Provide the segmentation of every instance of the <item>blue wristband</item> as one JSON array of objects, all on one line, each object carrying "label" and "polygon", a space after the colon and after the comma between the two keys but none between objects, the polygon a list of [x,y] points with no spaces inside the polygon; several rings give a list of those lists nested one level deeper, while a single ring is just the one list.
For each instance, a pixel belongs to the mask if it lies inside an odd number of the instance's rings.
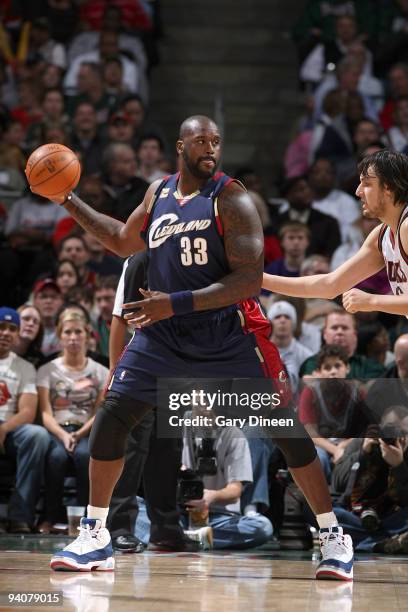
[{"label": "blue wristband", "polygon": [[170,295],[173,311],[175,315],[180,315],[187,314],[193,312],[194,308],[193,303],[193,293],[189,290],[184,291],[180,291],[171,293]]}]

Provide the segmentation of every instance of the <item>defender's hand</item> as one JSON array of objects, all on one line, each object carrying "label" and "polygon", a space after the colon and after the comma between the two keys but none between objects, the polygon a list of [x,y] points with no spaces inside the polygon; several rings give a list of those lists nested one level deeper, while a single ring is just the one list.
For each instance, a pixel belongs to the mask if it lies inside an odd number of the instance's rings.
[{"label": "defender's hand", "polygon": [[164,319],[170,318],[174,314],[169,294],[157,291],[146,291],[140,288],[140,291],[145,298],[144,300],[123,304],[122,309],[136,309],[136,312],[126,313],[123,318],[129,323],[133,325],[137,328],[142,328]]},{"label": "defender's hand", "polygon": [[373,310],[373,298],[372,294],[367,293],[358,289],[353,288],[343,294],[343,305],[347,312],[354,313],[360,311],[369,311]]}]

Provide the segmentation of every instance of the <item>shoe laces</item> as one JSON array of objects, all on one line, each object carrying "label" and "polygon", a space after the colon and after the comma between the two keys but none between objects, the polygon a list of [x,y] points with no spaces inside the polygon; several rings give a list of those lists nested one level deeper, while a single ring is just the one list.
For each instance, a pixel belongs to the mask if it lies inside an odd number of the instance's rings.
[{"label": "shoe laces", "polygon": [[347,546],[345,536],[340,534],[329,533],[320,534],[320,542],[322,551],[321,551],[324,558],[329,558],[344,554],[347,550]]},{"label": "shoe laces", "polygon": [[86,527],[80,526],[78,528],[79,534],[77,538],[77,542],[86,542],[93,537],[96,537],[96,533],[92,534],[93,529],[92,531],[89,525],[84,526]]}]

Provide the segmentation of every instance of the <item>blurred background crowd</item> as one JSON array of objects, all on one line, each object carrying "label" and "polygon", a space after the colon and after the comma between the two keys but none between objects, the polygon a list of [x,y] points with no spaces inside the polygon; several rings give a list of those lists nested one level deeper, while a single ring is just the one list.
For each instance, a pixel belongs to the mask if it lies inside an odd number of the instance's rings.
[{"label": "blurred background crowd", "polygon": [[[60,142],[74,149],[82,164],[82,177],[76,193],[94,208],[125,222],[152,181],[177,170],[175,151],[166,127],[150,120],[152,77],[160,62],[160,42],[167,36],[159,0],[0,0],[0,306],[0,444],[8,455],[27,465],[27,449],[22,460],[10,435],[36,419],[36,462],[47,472],[46,487],[47,522],[51,525],[61,519],[61,490],[55,494],[54,482],[63,482],[67,454],[76,461],[79,504],[87,504],[86,472],[88,457],[85,443],[108,373],[110,328],[116,291],[123,263],[69,217],[64,208],[29,192],[24,175],[25,162],[34,149],[45,142]],[[261,216],[265,238],[265,270],[283,276],[309,275],[333,270],[357,251],[378,220],[363,218],[355,193],[359,180],[357,164],[364,156],[385,148],[408,154],[408,0],[307,0],[293,19],[292,39],[299,68],[293,84],[304,107],[294,125],[286,127],[286,149],[269,175],[251,158],[233,164],[226,156],[223,167],[246,186]],[[406,441],[401,433],[398,458],[382,448],[379,440],[364,433],[369,421],[354,416],[369,395],[373,379],[399,380],[402,385],[377,408],[377,424],[408,424],[405,382],[408,378],[408,326],[406,318],[377,313],[346,314],[339,300],[294,299],[265,293],[260,298],[273,325],[271,339],[278,346],[299,404],[300,417],[314,435],[328,479],[343,465],[342,479],[336,475],[333,497],[343,499],[344,520],[359,543],[369,537],[350,501],[354,488],[347,480],[352,457],[378,454],[384,488],[369,495],[380,521],[403,508],[406,517],[408,498],[408,467],[405,463]],[[247,438],[252,460],[252,493],[247,493],[240,512],[266,512],[278,524],[269,494],[277,469],[285,467],[272,444]],[[34,528],[34,516],[18,510],[22,496],[34,509],[43,474],[21,475],[9,504],[13,506],[11,532]],[[344,385],[326,398],[317,381],[333,376],[358,382],[357,397]],[[359,288],[376,293],[391,292],[384,270],[363,282]],[[20,357],[12,384],[6,380],[13,354]],[[68,347],[72,334],[79,338],[74,361]],[[318,427],[325,418],[333,428]],[[392,498],[388,504],[376,504],[386,496]],[[343,397],[338,406],[332,397]]]}]

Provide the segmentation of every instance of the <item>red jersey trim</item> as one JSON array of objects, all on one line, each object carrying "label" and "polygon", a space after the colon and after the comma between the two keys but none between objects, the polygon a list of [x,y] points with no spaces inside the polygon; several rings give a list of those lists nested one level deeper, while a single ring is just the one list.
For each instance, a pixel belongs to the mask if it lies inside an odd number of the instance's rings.
[{"label": "red jersey trim", "polygon": [[380,230],[378,238],[378,248],[381,254],[383,254],[382,251],[382,244],[384,236],[385,233],[388,226],[387,225],[383,223]]},{"label": "red jersey trim", "polygon": [[404,249],[401,241],[400,234],[400,227],[404,221],[404,220],[408,218],[408,210],[406,207],[403,212],[406,211],[406,215],[402,214],[398,225],[397,233],[399,250],[403,258],[405,263],[408,264],[408,255]]}]

